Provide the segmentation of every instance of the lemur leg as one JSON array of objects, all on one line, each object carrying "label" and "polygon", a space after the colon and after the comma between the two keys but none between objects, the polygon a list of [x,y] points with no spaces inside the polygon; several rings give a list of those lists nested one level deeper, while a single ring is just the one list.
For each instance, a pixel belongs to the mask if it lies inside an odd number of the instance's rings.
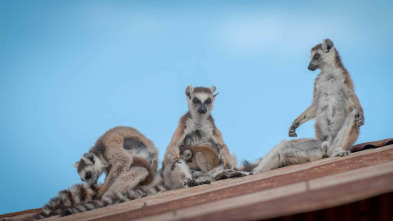
[{"label": "lemur leg", "polygon": [[118,177],[110,188],[103,196],[103,198],[104,198],[108,196],[112,196],[118,193],[125,193],[125,192],[133,189],[146,179],[149,173],[147,169],[142,167],[131,167],[128,172],[125,172]]},{"label": "lemur leg", "polygon": [[221,131],[217,128],[216,128],[213,133],[213,138],[212,136],[214,143],[216,143],[218,145],[220,150],[219,153],[224,165],[227,169],[232,169],[236,167],[234,166],[237,166],[232,164],[231,155],[229,149],[225,143],[224,142]]},{"label": "lemur leg", "polygon": [[207,160],[205,156],[205,155],[200,152],[199,151],[196,155],[196,160],[197,164],[201,171],[206,173],[207,171],[208,173],[208,168],[211,168],[212,167],[212,163]]},{"label": "lemur leg", "polygon": [[354,109],[349,115],[338,132],[327,152],[329,156],[334,157],[338,157],[345,156],[350,154],[350,148],[355,141],[357,140],[359,133],[359,127],[356,126],[357,117],[359,113],[358,109]]},{"label": "lemur leg", "polygon": [[99,193],[100,196],[103,196],[105,193],[115,181],[119,176],[121,174],[124,172],[128,171],[132,163],[132,159],[128,154],[124,153],[126,151],[122,150],[118,150],[114,149],[115,150],[108,150],[108,155],[111,158],[107,160],[111,162],[115,162],[117,163],[113,164],[104,182],[104,184]]},{"label": "lemur leg", "polygon": [[184,160],[178,159],[171,164],[167,166],[166,165],[163,172],[164,174],[164,179],[165,185],[171,189],[176,189],[186,187],[188,186],[188,184],[192,179],[191,171]]},{"label": "lemur leg", "polygon": [[278,145],[273,148],[261,161],[256,168],[254,168],[253,172],[258,173],[263,172],[281,167],[286,166],[308,162],[314,161],[323,158],[325,154],[325,150],[322,148],[321,143],[318,139],[298,139],[300,140],[283,141]]}]

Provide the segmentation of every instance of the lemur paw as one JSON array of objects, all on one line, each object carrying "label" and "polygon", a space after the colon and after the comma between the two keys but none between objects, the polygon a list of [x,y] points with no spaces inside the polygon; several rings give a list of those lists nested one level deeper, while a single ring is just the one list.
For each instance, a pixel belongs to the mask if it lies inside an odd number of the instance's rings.
[{"label": "lemur paw", "polygon": [[356,112],[355,119],[355,125],[356,127],[360,127],[360,126],[364,125],[364,114],[362,112],[358,112],[357,114]]},{"label": "lemur paw", "polygon": [[215,179],[215,180],[219,180],[231,178],[241,177],[251,175],[249,174],[251,173],[247,172],[232,170],[226,170],[216,176]]},{"label": "lemur paw", "polygon": [[289,137],[297,137],[296,130],[299,126],[301,124],[298,122],[294,122],[291,126],[288,133]]},{"label": "lemur paw", "polygon": [[340,150],[341,151],[337,151],[333,153],[331,157],[333,158],[334,157],[342,157],[350,155],[351,152],[350,151]]},{"label": "lemur paw", "polygon": [[205,184],[210,184],[211,182],[210,180],[200,181],[202,182],[197,182],[197,181],[193,179],[191,180],[192,179],[188,180],[187,185],[189,187],[197,186]]}]

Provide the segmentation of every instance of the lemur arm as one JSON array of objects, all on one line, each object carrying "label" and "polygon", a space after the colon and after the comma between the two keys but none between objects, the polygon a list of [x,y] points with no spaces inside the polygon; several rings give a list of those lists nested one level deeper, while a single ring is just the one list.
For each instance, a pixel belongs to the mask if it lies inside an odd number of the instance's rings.
[{"label": "lemur arm", "polygon": [[171,140],[169,145],[168,145],[166,150],[164,162],[164,166],[168,166],[177,159],[180,159],[180,155],[179,146],[182,140],[183,138],[184,140],[184,132],[185,124],[183,120],[181,119],[177,128]]},{"label": "lemur arm", "polygon": [[358,112],[355,116],[355,121],[356,127],[360,127],[360,126],[364,125],[364,114],[363,109],[358,98],[354,92],[350,90],[347,90],[347,96],[350,104],[353,110],[358,110]]},{"label": "lemur arm", "polygon": [[111,167],[104,182],[103,186],[100,191],[98,195],[103,196],[105,193],[119,176],[122,172],[128,171],[132,163],[132,159],[128,156],[128,154],[123,152],[116,149],[109,149],[106,154],[108,162],[111,164]]},{"label": "lemur arm", "polygon": [[224,143],[221,131],[217,128],[215,128],[213,132],[213,139],[214,143],[218,145],[220,150],[219,153],[225,167],[229,167],[227,168],[232,169],[236,166],[234,165],[232,165],[230,152],[226,144]]},{"label": "lemur arm", "polygon": [[290,127],[288,135],[290,136],[288,137],[297,137],[296,130],[298,127],[310,120],[316,117],[316,102],[319,92],[316,88],[314,85],[314,87],[313,100],[311,105],[299,116],[295,119]]}]

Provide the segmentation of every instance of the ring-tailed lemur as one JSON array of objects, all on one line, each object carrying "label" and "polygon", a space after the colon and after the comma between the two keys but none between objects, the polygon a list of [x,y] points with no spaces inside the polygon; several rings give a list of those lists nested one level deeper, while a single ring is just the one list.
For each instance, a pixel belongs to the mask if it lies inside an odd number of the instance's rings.
[{"label": "ring-tailed lemur", "polygon": [[344,67],[338,53],[331,40],[327,39],[322,42],[311,49],[311,60],[308,69],[312,71],[320,68],[321,72],[317,77],[314,84],[313,103],[299,117],[294,120],[289,130],[289,137],[297,137],[296,128],[311,119],[316,118],[315,127],[317,139],[304,139],[288,141],[284,141],[265,156],[254,170],[254,172],[261,172],[283,166],[317,160],[326,157],[332,157],[345,156],[349,154],[351,145],[357,140],[359,133],[359,127],[364,124],[364,117],[363,110],[355,93],[352,81],[347,71]]},{"label": "ring-tailed lemur", "polygon": [[[214,121],[210,113],[217,95],[214,93],[216,89],[214,85],[210,88],[200,87],[193,88],[192,86],[188,86],[185,92],[189,111],[181,117],[177,128],[167,148],[164,158],[164,163],[163,174],[165,183],[169,188],[174,189],[190,186],[197,185],[200,183],[208,183],[212,180],[210,176],[216,176],[224,171],[224,169],[229,169],[225,172],[230,173],[228,170],[234,169],[236,162],[230,154],[228,147],[224,142],[220,131],[215,125]],[[207,143],[218,153],[220,160],[220,170],[214,168],[207,176],[202,177],[199,170],[196,176],[190,169],[185,161],[181,159],[180,150],[183,146],[188,146],[193,147]],[[246,174],[237,171],[233,176],[240,176]],[[211,180],[203,180],[207,177]]]},{"label": "ring-tailed lemur", "polygon": [[350,146],[357,140],[359,133],[359,127],[364,124],[364,114],[358,98],[355,93],[353,83],[349,74],[342,63],[339,55],[331,40],[327,39],[322,42],[311,49],[311,61],[308,67],[309,70],[314,71],[319,68],[321,72],[315,80],[313,102],[309,108],[297,118],[294,121],[289,131],[289,136],[296,136],[296,128],[314,117],[316,121],[315,124],[316,135],[319,140],[323,141],[322,146],[326,148],[327,156],[332,157],[350,155]]},{"label": "ring-tailed lemur", "polygon": [[[158,149],[154,147],[154,143],[135,129],[130,127],[115,127],[107,132],[97,140],[96,144],[91,148],[89,152],[84,154],[81,160],[73,165],[78,168],[78,172],[82,180],[86,182],[86,186],[94,187],[100,175],[104,172],[107,174],[104,184],[94,189],[95,191],[77,186],[69,189],[66,193],[73,193],[66,196],[69,198],[65,198],[61,191],[58,197],[63,197],[60,202],[56,199],[50,201],[49,207],[44,207],[43,214],[52,215],[59,214],[59,211],[64,214],[65,212],[74,213],[93,209],[107,205],[117,203],[117,197],[121,195],[124,197],[131,199],[138,197],[142,197],[144,195],[130,195],[130,191],[140,187],[151,192],[150,188],[156,188],[160,183],[156,177]],[[92,197],[84,196],[86,191],[72,191],[77,187],[82,190],[87,189],[87,193],[96,194]],[[53,202],[58,202],[58,206],[55,207]],[[83,210],[83,205],[87,205],[87,209]],[[38,213],[37,218],[42,217]]]},{"label": "ring-tailed lemur", "polygon": [[158,151],[153,142],[144,136],[144,135],[134,128],[130,127],[115,127],[107,132],[98,139],[95,145],[91,148],[89,152],[84,154],[80,161],[76,162],[74,165],[77,169],[82,181],[84,181],[88,184],[95,184],[102,173],[106,172],[106,178],[103,186],[100,191],[100,196],[103,196],[120,174],[128,171],[133,164],[133,160],[136,160],[137,158],[146,160],[151,169],[150,174],[150,179],[151,181],[157,168],[158,158]]}]

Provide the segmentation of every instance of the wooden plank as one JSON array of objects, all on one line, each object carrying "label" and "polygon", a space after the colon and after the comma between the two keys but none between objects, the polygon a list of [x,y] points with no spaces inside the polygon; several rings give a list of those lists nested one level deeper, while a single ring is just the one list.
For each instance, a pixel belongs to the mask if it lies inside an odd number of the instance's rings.
[{"label": "wooden plank", "polygon": [[[388,174],[377,177],[375,177],[360,181],[348,183],[319,190],[311,191],[300,194],[296,194],[290,197],[282,198],[246,206],[247,207],[238,207],[234,209],[208,214],[183,220],[237,220],[264,219],[305,212],[317,210],[323,208],[327,208],[338,205],[342,205],[346,203],[374,196],[380,194],[385,193],[385,191],[392,192],[393,190],[393,174]],[[385,188],[389,186],[389,190]]]},{"label": "wooden plank", "polygon": [[295,221],[299,220],[306,221],[322,220],[327,221],[348,220],[365,221],[391,221],[393,216],[393,211],[390,206],[393,205],[393,192],[389,192],[373,197],[350,203],[338,206],[307,212],[278,217],[270,219],[267,219],[267,221]]},{"label": "wooden plank", "polygon": [[[115,208],[100,212],[99,214],[87,214],[93,212],[88,212],[84,215],[78,214],[68,218],[89,219],[107,220],[112,217],[114,220],[124,216],[130,219],[133,219],[165,212],[227,198],[255,192],[285,185],[296,182],[308,180],[314,178],[338,173],[355,169],[361,167],[382,163],[393,159],[393,150],[392,145],[387,147],[359,152],[344,158],[335,158],[327,159],[305,165],[300,165],[292,166],[298,169],[283,168],[267,172],[273,172],[284,171],[284,175],[277,175],[270,177],[265,174],[259,174],[247,177],[240,178],[249,182],[237,183],[232,180],[220,181],[223,183],[230,184],[230,186],[226,185],[222,188],[218,188],[206,189],[218,184],[218,182],[204,188],[205,192],[201,191],[195,188],[182,190],[178,195],[175,190],[159,201],[156,205],[154,197],[150,198],[140,199],[137,203],[133,201],[124,204],[121,209]],[[143,202],[147,203],[148,207],[142,208]],[[299,169],[299,166],[303,166],[303,169]],[[286,173],[289,169],[290,173]],[[192,192],[191,196],[188,194]],[[172,194],[176,194],[174,197]],[[166,200],[164,203],[162,200]]]},{"label": "wooden plank", "polygon": [[18,212],[12,213],[11,213],[0,215],[0,220],[5,219],[11,221],[25,220],[31,217],[31,216],[42,209],[39,208],[37,209],[31,209]]},{"label": "wooden plank", "polygon": [[[314,210],[340,205],[371,197],[379,194],[393,191],[393,162],[383,165],[375,166],[356,171],[351,171],[344,174],[347,176],[355,175],[356,179],[350,181],[342,178],[341,182],[337,182],[333,185],[323,187],[308,191],[300,191],[297,193],[291,190],[295,184],[273,189],[250,194],[187,208],[139,219],[144,221],[153,220],[232,220],[255,219],[262,219]],[[370,176],[371,173],[380,168],[386,172],[374,176]],[[331,180],[338,177],[330,176]],[[365,176],[358,176],[361,172]],[[297,184],[300,185],[305,184],[302,182]],[[269,209],[266,209],[267,205]]]}]

